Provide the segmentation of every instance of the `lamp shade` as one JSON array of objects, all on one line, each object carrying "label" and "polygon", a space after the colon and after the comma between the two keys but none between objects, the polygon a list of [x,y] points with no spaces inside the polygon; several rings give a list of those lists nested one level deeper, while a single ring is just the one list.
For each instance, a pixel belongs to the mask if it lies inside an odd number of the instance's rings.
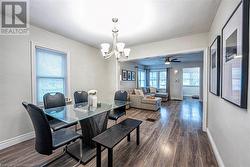
[{"label": "lamp shade", "polygon": [[125,43],[120,43],[122,42],[116,44],[118,52],[123,52],[125,45]]},{"label": "lamp shade", "polygon": [[124,50],[124,54],[127,58],[129,56],[131,49],[129,48],[125,48]]},{"label": "lamp shade", "polygon": [[109,52],[110,44],[108,43],[102,43],[101,46],[102,49],[100,50],[103,52],[107,52],[105,53]]},{"label": "lamp shade", "polygon": [[105,49],[101,49],[101,52],[103,56],[106,56],[107,51],[106,54],[104,50]]}]

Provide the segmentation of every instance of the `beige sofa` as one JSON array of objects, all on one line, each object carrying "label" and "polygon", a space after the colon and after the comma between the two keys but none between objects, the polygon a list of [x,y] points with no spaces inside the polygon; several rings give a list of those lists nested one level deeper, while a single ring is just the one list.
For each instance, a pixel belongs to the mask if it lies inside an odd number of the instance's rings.
[{"label": "beige sofa", "polygon": [[141,95],[131,94],[129,95],[130,97],[130,103],[131,101],[130,107],[139,108],[139,109],[152,110],[157,111],[161,106],[161,100],[163,99],[155,97],[154,99],[150,98],[145,97],[147,96]]}]

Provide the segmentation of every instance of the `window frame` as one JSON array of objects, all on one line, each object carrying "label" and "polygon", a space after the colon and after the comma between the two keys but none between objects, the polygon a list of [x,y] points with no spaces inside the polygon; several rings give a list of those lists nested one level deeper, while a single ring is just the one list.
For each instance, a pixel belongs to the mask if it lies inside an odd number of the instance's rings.
[{"label": "window frame", "polygon": [[[183,87],[200,87],[200,76],[201,78],[200,74],[201,76],[200,69],[201,71],[200,67],[187,67],[188,69],[191,68],[195,68],[199,69],[199,73],[198,78],[199,76],[198,81],[199,84],[197,85],[188,85],[184,84],[184,72],[183,70],[182,83]],[[189,78],[191,78],[190,76]],[[184,69],[184,68],[183,67],[183,69]],[[190,73],[189,72],[189,74],[190,74]]]},{"label": "window frame", "polygon": [[[31,53],[31,86],[32,84],[31,91],[31,100],[33,104],[36,104],[40,106],[43,106],[43,104],[37,102],[37,74],[36,67],[37,69],[36,60],[36,48],[44,49],[47,50],[59,53],[65,54],[66,56],[66,75],[64,79],[65,79],[65,97],[70,97],[71,94],[70,89],[70,52],[61,48],[57,48],[52,46],[43,45],[33,41],[30,41],[30,46],[31,50],[30,55]],[[57,78],[55,77],[54,77],[52,78]]]},{"label": "window frame", "polygon": [[[156,73],[156,85],[157,83],[156,89],[161,90],[167,90],[167,83],[168,85],[167,81],[168,83],[167,69],[154,69],[156,70],[152,69],[154,70],[150,70],[149,75],[149,86],[151,87],[155,87],[150,84],[151,79],[150,74],[151,72]],[[160,88],[160,74],[161,72],[165,72],[166,74],[165,78],[167,79],[165,80],[166,82],[166,88]]]},{"label": "window frame", "polygon": [[[139,88],[144,87],[146,87],[146,71],[142,69],[138,69],[138,82],[139,86],[138,84]],[[141,72],[144,72],[144,80],[141,80]],[[144,86],[141,86],[141,81],[144,81]]]}]

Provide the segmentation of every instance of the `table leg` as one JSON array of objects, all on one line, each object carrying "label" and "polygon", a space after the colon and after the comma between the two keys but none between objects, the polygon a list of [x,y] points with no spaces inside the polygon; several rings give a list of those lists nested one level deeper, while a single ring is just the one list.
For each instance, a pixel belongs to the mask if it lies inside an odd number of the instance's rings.
[{"label": "table leg", "polygon": [[127,141],[130,142],[130,132],[127,136]]},{"label": "table leg", "polygon": [[113,165],[113,150],[114,149],[110,148],[108,150],[108,167],[112,167]]},{"label": "table leg", "polygon": [[140,143],[140,127],[139,125],[136,129],[136,140],[138,146]]},{"label": "table leg", "polygon": [[101,167],[101,145],[97,143],[97,146],[96,151],[97,149],[96,158],[96,165],[97,167]]}]

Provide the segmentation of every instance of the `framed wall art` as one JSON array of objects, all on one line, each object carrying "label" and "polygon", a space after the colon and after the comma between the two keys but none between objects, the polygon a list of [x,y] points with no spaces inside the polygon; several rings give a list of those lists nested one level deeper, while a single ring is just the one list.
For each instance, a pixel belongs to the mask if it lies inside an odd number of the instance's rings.
[{"label": "framed wall art", "polygon": [[128,71],[128,81],[131,81],[132,79],[132,72],[130,71]]},{"label": "framed wall art", "polygon": [[128,79],[128,74],[127,70],[122,70],[122,79],[123,81],[127,81]]},{"label": "framed wall art", "polygon": [[248,68],[249,46],[249,0],[242,0],[232,14],[224,26],[222,30],[222,90],[221,97],[227,101],[241,108],[247,108],[247,103],[248,81]]},{"label": "framed wall art", "polygon": [[215,40],[213,42],[210,47],[210,72],[209,91],[215,95],[218,96],[220,95],[220,36],[217,36]]},{"label": "framed wall art", "polygon": [[131,75],[132,79],[130,80],[135,81],[136,79],[136,73],[133,71],[132,70]]}]

